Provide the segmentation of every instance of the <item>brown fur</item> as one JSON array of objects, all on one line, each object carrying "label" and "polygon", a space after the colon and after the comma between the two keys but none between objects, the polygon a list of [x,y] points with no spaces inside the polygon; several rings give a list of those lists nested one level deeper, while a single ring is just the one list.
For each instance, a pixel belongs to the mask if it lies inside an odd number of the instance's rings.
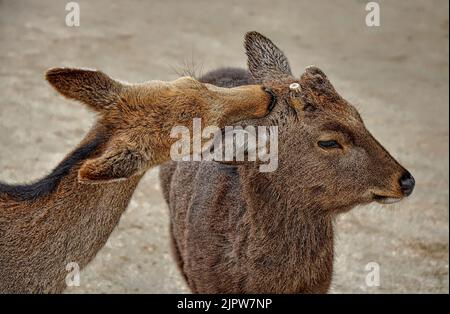
[{"label": "brown fur", "polygon": [[0,292],[25,293],[61,292],[65,287],[66,265],[70,262],[77,262],[82,269],[104,244],[119,220],[144,172],[149,168],[169,159],[169,149],[173,140],[169,136],[172,126],[183,125],[190,127],[193,117],[201,117],[206,124],[222,126],[244,119],[262,117],[268,113],[272,98],[257,85],[228,89],[201,83],[189,77],[181,78],[171,82],[153,81],[141,84],[128,84],[117,81],[98,71],[74,69],[53,69],[47,72],[47,80],[63,95],[83,102],[99,113],[98,121],[77,148],[65,158],[49,176],[31,185],[15,186],[0,183]]},{"label": "brown fur", "polygon": [[[373,201],[386,202],[400,199],[410,194],[415,183],[412,178],[369,133],[356,109],[339,95],[321,70],[310,66],[299,80],[292,76],[286,57],[270,40],[255,32],[247,33],[245,43],[252,82],[261,82],[275,93],[278,101],[272,113],[263,119],[243,121],[243,125],[279,125],[279,166],[275,172],[261,173],[256,163],[228,164],[209,162],[172,162],[162,166],[160,174],[164,195],[169,205],[171,221],[170,231],[172,236],[175,259],[191,290],[198,293],[324,293],[328,291],[332,277],[333,261],[333,219],[338,214],[349,210],[359,204],[365,204]],[[242,70],[228,70],[206,74],[207,82],[214,84],[228,81],[227,77],[237,77]],[[338,141],[340,148],[319,148],[319,141]],[[290,90],[288,86],[294,82],[301,84],[301,92]],[[245,79],[243,74],[237,81]]]}]

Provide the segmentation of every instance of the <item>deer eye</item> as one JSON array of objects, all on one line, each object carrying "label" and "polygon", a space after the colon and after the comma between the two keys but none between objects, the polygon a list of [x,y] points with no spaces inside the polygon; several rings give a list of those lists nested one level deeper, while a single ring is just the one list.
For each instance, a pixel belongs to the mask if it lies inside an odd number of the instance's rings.
[{"label": "deer eye", "polygon": [[318,141],[318,146],[324,149],[334,149],[338,148],[341,149],[342,147],[337,141],[331,140],[327,140],[329,141]]}]

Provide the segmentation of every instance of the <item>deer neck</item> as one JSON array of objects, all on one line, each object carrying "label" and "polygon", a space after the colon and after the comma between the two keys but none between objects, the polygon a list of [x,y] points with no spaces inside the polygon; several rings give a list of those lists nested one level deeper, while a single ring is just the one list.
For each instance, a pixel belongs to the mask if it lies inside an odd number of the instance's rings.
[{"label": "deer neck", "polygon": [[270,180],[262,174],[256,173],[241,175],[241,177],[243,198],[246,202],[251,236],[259,243],[258,249],[262,255],[269,253],[273,256],[282,256],[293,259],[285,262],[296,267],[316,265],[321,263],[328,264],[333,260],[333,216],[325,215],[314,203],[302,197],[302,190],[293,193],[276,190]]},{"label": "deer neck", "polygon": [[[2,186],[0,190],[0,251],[2,256],[0,260],[0,291],[33,292],[59,292],[65,288],[64,278],[67,274],[66,265],[71,262],[76,262],[81,269],[90,261],[104,244],[115,227],[128,204],[141,176],[122,181],[102,184],[87,184],[78,182],[78,170],[84,159],[94,157],[102,148],[107,137],[100,128],[94,128],[73,152],[69,154],[49,176],[38,182],[29,186]],[[19,275],[25,273],[30,277],[24,279]]]}]

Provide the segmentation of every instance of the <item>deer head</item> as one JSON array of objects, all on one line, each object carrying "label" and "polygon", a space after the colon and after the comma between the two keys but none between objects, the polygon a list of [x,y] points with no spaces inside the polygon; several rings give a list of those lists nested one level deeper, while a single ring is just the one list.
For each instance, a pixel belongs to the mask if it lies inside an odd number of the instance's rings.
[{"label": "deer head", "polygon": [[[324,73],[316,67],[308,67],[299,79],[293,76],[287,59],[281,50],[267,38],[256,32],[249,32],[245,38],[245,47],[248,58],[248,67],[255,81],[271,90],[276,98],[276,104],[272,113],[262,119],[247,121],[245,123],[261,125],[279,125],[279,167],[274,173],[252,174],[265,177],[273,194],[290,195],[290,203],[296,203],[295,197],[300,197],[314,203],[316,207],[326,211],[345,211],[356,205],[376,201],[382,203],[390,203],[398,201],[412,193],[415,183],[411,174],[396,161],[370,133],[366,128],[361,117],[356,109],[338,94]],[[243,171],[257,171],[256,167],[249,165]]]},{"label": "deer head", "polygon": [[79,169],[78,178],[80,182],[98,183],[122,180],[142,174],[150,167],[169,160],[170,156],[170,146],[176,140],[169,137],[172,126],[185,124],[190,125],[193,118],[203,118],[206,124],[222,127],[240,120],[265,116],[273,104],[273,98],[259,86],[255,85],[228,89],[201,83],[191,77],[183,77],[171,82],[154,81],[138,84],[130,84],[115,80],[100,71],[82,69],[57,68],[47,71],[46,79],[55,89],[65,96],[82,102],[99,114],[95,127],[106,142],[100,153],[94,158],[86,160]]}]

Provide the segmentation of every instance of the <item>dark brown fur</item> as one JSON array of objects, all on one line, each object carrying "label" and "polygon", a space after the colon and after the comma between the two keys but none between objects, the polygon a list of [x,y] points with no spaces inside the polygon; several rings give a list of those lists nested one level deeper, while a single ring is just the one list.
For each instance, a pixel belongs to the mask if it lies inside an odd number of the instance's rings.
[{"label": "dark brown fur", "polygon": [[[243,121],[244,125],[279,125],[279,166],[275,172],[261,173],[256,163],[230,164],[211,162],[172,162],[161,167],[160,177],[165,198],[169,205],[171,222],[170,229],[176,261],[191,290],[197,293],[324,293],[328,291],[332,277],[333,267],[333,219],[338,214],[349,210],[359,204],[365,204],[373,201],[386,202],[398,200],[412,193],[403,191],[399,181],[402,176],[409,175],[369,133],[355,108],[338,94],[322,71],[315,67],[309,67],[299,80],[293,77],[286,57],[271,41],[260,34],[253,32],[247,34],[245,42],[251,78],[247,83],[262,82],[277,95],[278,102],[271,114],[262,119]],[[229,77],[240,83],[249,76],[240,70],[227,69],[210,73],[203,78],[209,83],[231,86]],[[342,148],[324,149],[318,145],[320,141],[336,140]],[[288,86],[295,82],[301,85],[301,92],[291,91]]]},{"label": "dark brown fur", "polygon": [[61,93],[67,97],[82,101],[99,114],[98,121],[78,147],[63,160],[46,178],[29,185],[16,185],[0,184],[0,293],[32,293],[60,292],[65,288],[66,264],[76,261],[82,269],[104,244],[119,220],[144,172],[149,168],[169,159],[170,144],[175,140],[169,137],[171,127],[177,125],[191,126],[193,117],[202,117],[205,123],[221,126],[244,119],[261,117],[267,114],[272,98],[257,85],[228,89],[201,83],[187,76],[171,82],[154,81],[133,85],[117,81],[98,71],[74,69],[52,69],[47,74],[47,80]]}]

